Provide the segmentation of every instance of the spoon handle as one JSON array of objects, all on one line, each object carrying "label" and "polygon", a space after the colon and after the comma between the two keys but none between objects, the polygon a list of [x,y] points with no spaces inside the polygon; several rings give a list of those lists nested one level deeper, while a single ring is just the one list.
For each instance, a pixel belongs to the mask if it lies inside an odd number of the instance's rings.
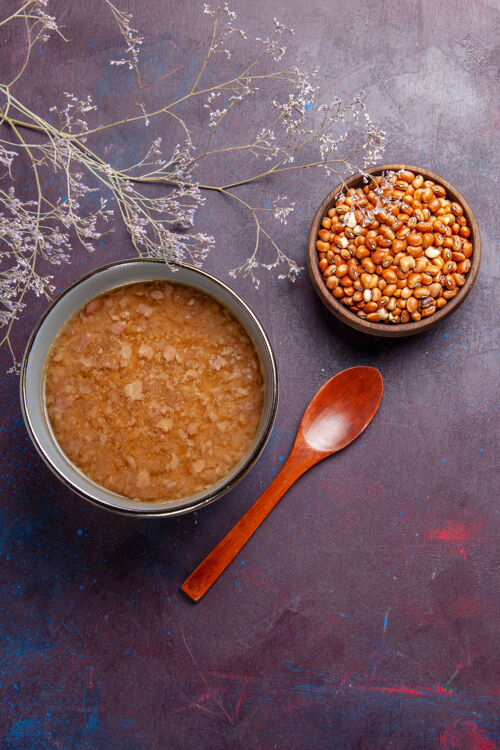
[{"label": "spoon handle", "polygon": [[194,601],[198,602],[233,560],[262,522],[297,478],[308,469],[311,464],[298,460],[290,461],[292,453],[283,469],[269,486],[255,502],[241,519],[183,583],[181,589]]}]

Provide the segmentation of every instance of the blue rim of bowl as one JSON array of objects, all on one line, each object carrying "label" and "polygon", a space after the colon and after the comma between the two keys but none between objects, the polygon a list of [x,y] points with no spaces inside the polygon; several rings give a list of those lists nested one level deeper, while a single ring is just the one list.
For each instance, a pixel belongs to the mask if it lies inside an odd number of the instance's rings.
[{"label": "blue rim of bowl", "polygon": [[[110,268],[137,263],[165,265],[165,260],[142,257],[125,259],[106,264],[95,269],[80,277],[63,290],[50,304],[38,320],[28,340],[22,360],[20,378],[20,398],[22,413],[25,425],[31,440],[42,460],[61,482],[73,492],[94,505],[123,515],[145,517],[173,517],[189,513],[204,508],[232,489],[252,468],[261,454],[270,436],[275,422],[278,403],[278,374],[274,351],[264,328],[255,314],[242,298],[228,286],[214,276],[192,265],[172,262],[169,265],[175,268],[184,268],[201,275],[208,279],[230,296],[245,312],[252,320],[263,340],[270,364],[270,374],[266,369],[265,377],[269,378],[271,393],[271,403],[267,420],[260,439],[256,443],[242,467],[230,480],[215,490],[184,506],[168,509],[163,506],[156,511],[149,502],[145,510],[125,508],[114,505],[88,493],[69,480],[54,465],[43,449],[31,422],[27,402],[26,373],[28,360],[35,340],[46,318],[65,296],[81,283]],[[59,451],[69,460],[56,442]],[[233,311],[239,322],[243,325],[237,313]],[[94,483],[97,490],[101,486]]]}]

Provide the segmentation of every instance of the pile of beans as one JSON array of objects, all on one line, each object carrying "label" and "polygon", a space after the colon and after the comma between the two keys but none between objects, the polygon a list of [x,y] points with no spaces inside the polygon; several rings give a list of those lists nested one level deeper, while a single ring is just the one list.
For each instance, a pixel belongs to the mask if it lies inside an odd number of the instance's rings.
[{"label": "pile of beans", "polygon": [[460,204],[447,199],[445,187],[405,169],[380,176],[373,176],[364,187],[349,189],[339,197],[322,221],[316,245],[319,265],[326,285],[336,299],[359,317],[370,322],[392,324],[417,322],[432,315],[457,295],[470,269],[473,246],[469,240],[471,232]]}]

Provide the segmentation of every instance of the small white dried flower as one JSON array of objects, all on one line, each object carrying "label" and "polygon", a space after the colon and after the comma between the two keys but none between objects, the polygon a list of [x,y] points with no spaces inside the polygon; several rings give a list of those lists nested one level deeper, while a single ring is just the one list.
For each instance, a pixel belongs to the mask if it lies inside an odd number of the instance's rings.
[{"label": "small white dried flower", "polygon": [[[366,169],[381,158],[388,134],[373,124],[360,93],[345,103],[337,97],[318,104],[317,66],[305,72],[294,66],[273,69],[268,74],[253,69],[257,61],[231,80],[215,84],[202,105],[208,111],[207,142],[195,158],[194,132],[171,105],[150,114],[142,101],[137,101],[134,117],[148,127],[161,110],[175,117],[184,139],[163,157],[160,137],[152,138],[144,157],[128,168],[114,166],[112,158],[95,157],[83,146],[91,131],[86,119],[97,108],[90,97],[82,98],[66,91],[63,107],[52,105],[48,110],[60,120],[58,127],[33,114],[33,121],[48,138],[31,148],[36,152],[36,168],[44,179],[47,169],[65,186],[52,201],[25,199],[15,193],[14,186],[1,182],[10,179],[21,145],[11,149],[0,144],[0,201],[0,327],[8,328],[22,313],[26,291],[49,297],[54,289],[51,276],[39,270],[38,259],[55,266],[71,261],[74,242],[92,252],[103,237],[114,214],[105,198],[96,192],[103,188],[110,191],[138,255],[201,264],[214,246],[214,238],[194,230],[196,210],[204,204],[206,194],[193,175],[201,160],[218,153],[235,151],[265,165],[259,174],[249,166],[248,180],[241,174],[233,184],[255,183],[259,177],[319,166],[327,175],[336,177]],[[243,274],[258,288],[261,272],[278,272],[278,278],[294,282],[303,269],[282,251],[278,239],[270,234],[260,216],[272,218],[285,226],[296,204],[285,196],[277,197],[263,209],[256,208],[247,194],[244,201],[229,188],[216,188],[248,209],[257,226],[255,250],[243,263],[229,272],[231,276]],[[201,71],[188,96],[198,96],[207,89],[198,83],[210,58],[219,53],[231,58],[233,43],[247,40],[247,34],[235,24],[236,15],[225,2],[214,10],[205,2],[203,12],[212,18],[212,38]],[[259,95],[256,106],[262,119],[255,135],[251,134],[246,142],[214,148],[223,119],[249,98]],[[104,0],[115,20],[125,45],[122,59],[110,60],[110,65],[132,69],[139,79],[139,53],[144,41],[132,24],[132,15],[118,9],[110,0]],[[284,37],[295,31],[274,18],[272,34],[256,38],[269,62],[279,62],[285,54]],[[26,0],[41,38],[58,29],[55,19],[46,13],[48,0]],[[274,100],[268,105],[261,88],[278,81]],[[162,184],[161,194],[142,190],[142,181]],[[390,203],[381,184],[376,188],[380,206]],[[361,210],[365,224],[373,221],[373,212]],[[0,96],[7,97],[8,91],[0,82]],[[349,157],[337,155],[343,146]],[[347,214],[344,220],[352,225],[352,218]],[[266,262],[261,261],[263,243]],[[30,110],[21,109],[24,118]],[[11,97],[11,108],[17,106]]]}]

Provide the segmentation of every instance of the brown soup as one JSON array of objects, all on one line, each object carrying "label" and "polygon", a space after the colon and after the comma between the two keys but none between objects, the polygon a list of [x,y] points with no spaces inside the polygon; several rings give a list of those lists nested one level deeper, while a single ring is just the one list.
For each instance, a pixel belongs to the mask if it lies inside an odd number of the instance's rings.
[{"label": "brown soup", "polygon": [[63,326],[49,352],[45,377],[45,401],[50,422],[61,449],[84,474],[103,487],[127,497],[147,501],[173,500],[199,493],[225,477],[247,453],[256,435],[263,409],[263,380],[257,353],[244,328],[229,310],[212,298],[190,287],[168,282],[137,282],[91,300]]}]

